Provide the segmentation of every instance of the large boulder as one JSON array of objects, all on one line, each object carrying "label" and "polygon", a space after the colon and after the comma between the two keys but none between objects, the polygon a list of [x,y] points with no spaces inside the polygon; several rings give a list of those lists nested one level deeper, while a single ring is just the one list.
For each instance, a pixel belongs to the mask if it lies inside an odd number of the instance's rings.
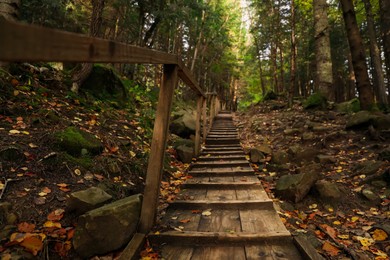
[{"label": "large boulder", "polygon": [[183,109],[173,114],[173,119],[170,125],[170,132],[181,137],[186,139],[190,138],[190,136],[195,134],[196,126],[196,111],[195,111],[191,109]]},{"label": "large boulder", "polygon": [[258,163],[262,161],[265,157],[265,154],[264,156],[263,152],[256,148],[251,148],[249,152],[250,160],[253,163]]},{"label": "large boulder", "polygon": [[307,195],[311,188],[316,182],[319,178],[319,173],[321,169],[321,166],[317,164],[311,164],[300,169],[301,173],[292,175],[286,175],[281,177],[277,182],[275,191],[277,195],[282,197],[284,199],[292,201],[296,203],[300,201]]},{"label": "large boulder", "polygon": [[99,188],[95,187],[90,187],[92,188],[71,193],[67,201],[67,206],[70,211],[74,211],[78,214],[83,214],[89,211],[97,208],[103,205],[113,198],[107,193],[103,190]]},{"label": "large boulder", "polygon": [[129,242],[136,229],[139,219],[141,207],[142,195],[138,194],[117,201],[99,208],[90,211],[79,217],[73,240],[73,245],[76,251],[81,257],[86,258],[96,255],[104,254],[119,249]]},{"label": "large boulder", "polygon": [[55,141],[59,147],[61,149],[65,151],[69,154],[73,156],[77,156],[77,157],[86,153],[95,154],[93,155],[100,154],[103,150],[103,146],[100,140],[93,135],[87,132],[83,131],[76,127],[72,126],[67,128],[62,131],[58,132],[54,135]]},{"label": "large boulder", "polygon": [[356,98],[355,98],[348,101],[337,104],[336,103],[335,109],[337,112],[348,113],[355,113],[359,111],[360,111],[360,101]]},{"label": "large boulder", "polygon": [[389,130],[390,128],[390,116],[382,113],[377,112],[375,113],[367,111],[361,111],[359,112],[354,114],[348,118],[346,125],[346,129],[359,129],[366,130],[368,126],[372,125],[375,129],[382,130]]},{"label": "large boulder", "polygon": [[332,199],[336,200],[341,198],[342,194],[337,184],[335,183],[329,182],[325,180],[320,180],[315,183],[315,187],[319,194],[321,198],[326,199]]},{"label": "large boulder", "polygon": [[191,163],[192,159],[194,155],[194,149],[195,148],[184,145],[181,145],[177,147],[176,150],[178,157],[178,159],[184,163]]},{"label": "large boulder", "polygon": [[326,108],[327,104],[327,102],[326,98],[322,95],[318,93],[314,93],[306,99],[303,103],[304,110],[305,109],[314,109],[318,108],[322,109]]}]

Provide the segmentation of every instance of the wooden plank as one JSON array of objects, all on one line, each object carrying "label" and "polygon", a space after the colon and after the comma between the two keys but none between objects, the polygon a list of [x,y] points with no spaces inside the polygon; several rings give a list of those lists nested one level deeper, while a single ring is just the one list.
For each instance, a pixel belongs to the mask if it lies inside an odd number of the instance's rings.
[{"label": "wooden plank", "polygon": [[249,167],[250,166],[248,161],[246,160],[233,160],[223,161],[219,160],[217,161],[199,161],[196,163],[192,165],[192,169],[204,167],[213,168],[224,166],[225,167],[229,167],[247,166]]},{"label": "wooden plank", "polygon": [[184,189],[177,195],[176,199],[179,200],[187,201],[190,200],[202,200],[206,199],[207,189],[205,188],[203,189]]},{"label": "wooden plank", "polygon": [[140,233],[147,233],[152,227],[155,221],[157,207],[160,188],[160,183],[167,137],[168,133],[170,115],[174,90],[178,81],[178,67],[175,65],[164,65],[163,83],[160,89],[159,98],[157,108],[150,153],[148,164],[146,179],[145,183],[144,196],[141,213],[139,229]]},{"label": "wooden plank", "polygon": [[50,61],[73,62],[98,62],[121,63],[167,64],[178,64],[178,56],[166,53],[98,38],[94,38],[84,35],[31,25],[8,21],[4,19],[0,19],[0,30],[1,34],[0,49],[0,60],[5,61]]},{"label": "wooden plank", "polygon": [[287,230],[281,221],[273,206],[266,210],[260,209],[246,210],[240,210],[240,214],[242,229],[243,232],[288,232]]},{"label": "wooden plank", "polygon": [[235,246],[226,247],[222,246],[215,246],[213,247],[199,247],[194,250],[191,260],[207,260],[211,259],[215,260],[219,259],[240,260],[246,260],[245,251],[243,247]]},{"label": "wooden plank", "polygon": [[284,240],[291,241],[292,238],[289,232],[263,232],[259,233],[241,232],[204,232],[182,231],[168,231],[162,233],[156,234],[152,233],[148,235],[149,239],[154,243],[160,244],[164,243],[169,242],[170,245],[180,244],[181,245],[222,245],[240,245],[255,244],[264,241]]},{"label": "wooden plank", "polygon": [[184,227],[185,232],[186,231],[196,231],[198,230],[201,217],[201,214],[199,213],[194,214],[191,209],[187,210],[178,210],[168,209],[167,213],[166,213],[161,221],[162,225],[169,227],[173,227],[172,228],[181,226]]},{"label": "wooden plank", "polygon": [[195,150],[194,148],[195,157],[198,157],[200,153],[201,146],[201,139],[200,141],[201,135],[200,131],[201,129],[201,121],[200,123],[201,117],[201,112],[202,107],[201,107],[203,102],[203,98],[204,97],[200,96],[197,101],[197,110],[196,121],[195,140]]},{"label": "wooden plank", "polygon": [[288,240],[281,241],[283,242],[277,241],[267,241],[260,243],[258,245],[246,246],[245,248],[247,260],[290,260],[292,259],[297,260],[303,259],[296,248],[294,246],[293,242]]},{"label": "wooden plank", "polygon": [[178,70],[179,76],[183,81],[186,84],[190,87],[199,95],[206,97],[206,96],[203,91],[200,87],[198,83],[193,76],[191,72],[180,59],[177,59],[177,63],[179,67],[179,72]]},{"label": "wooden plank", "polygon": [[325,258],[320,255],[319,254],[316,250],[310,243],[310,242],[306,240],[303,236],[294,236],[294,243],[299,251],[304,257],[305,259],[318,260],[324,260]]},{"label": "wooden plank", "polygon": [[193,253],[194,249],[192,246],[178,246],[164,245],[161,251],[161,255],[162,259],[171,260],[191,260],[192,258]]},{"label": "wooden plank", "polygon": [[118,260],[132,260],[139,259],[139,257],[138,253],[141,247],[144,244],[146,235],[141,233],[136,233],[131,240],[119,257]]},{"label": "wooden plank", "polygon": [[207,201],[208,200],[215,201],[221,201],[225,202],[235,200],[237,199],[235,189],[208,189],[206,196]]},{"label": "wooden plank", "polygon": [[198,229],[199,232],[228,232],[230,233],[241,232],[241,226],[239,214],[238,210],[212,210],[210,216],[203,216],[201,217]]},{"label": "wooden plank", "polygon": [[[226,201],[196,200],[186,201],[176,200],[170,204],[171,207],[177,209],[210,209],[208,208],[217,209],[245,209],[250,210],[248,209],[256,210],[254,209],[267,210],[273,210],[273,204],[272,200],[258,200],[244,201],[240,200],[230,201]],[[248,220],[249,224],[255,223],[254,221]]]},{"label": "wooden plank", "polygon": [[237,199],[242,200],[256,200],[261,199],[265,200],[270,198],[268,196],[267,194],[260,184],[259,184],[254,187],[252,186],[249,188],[245,189],[241,188],[237,188],[236,191]]},{"label": "wooden plank", "polygon": [[[199,189],[203,188],[208,189],[239,189],[241,192],[241,189],[245,189],[248,193],[247,189],[253,190],[251,189],[253,188],[257,189],[256,188],[260,186],[260,182],[214,182],[188,182],[188,181],[182,185],[182,188],[187,189],[191,188],[192,189]],[[243,198],[250,196],[248,195],[239,195]]]}]

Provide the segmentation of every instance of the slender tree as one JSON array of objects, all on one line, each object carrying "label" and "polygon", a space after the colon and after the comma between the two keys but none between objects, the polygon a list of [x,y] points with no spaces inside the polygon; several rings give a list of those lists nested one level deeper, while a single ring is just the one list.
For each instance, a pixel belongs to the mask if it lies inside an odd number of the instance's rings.
[{"label": "slender tree", "polygon": [[374,101],[374,97],[372,87],[369,79],[366,61],[365,51],[362,40],[356,20],[356,16],[352,0],[340,0],[347,35],[351,53],[352,61],[356,79],[356,84],[359,94],[359,98],[362,109],[371,109],[373,105]]},{"label": "slender tree", "polygon": [[329,27],[327,11],[328,7],[326,1],[327,0],[313,0],[314,18],[314,26],[315,49],[316,71],[315,84],[318,91],[330,101],[334,101],[333,80],[332,62],[331,55],[331,51],[329,35],[330,27]]},{"label": "slender tree", "polygon": [[387,103],[387,97],[385,85],[384,80],[384,75],[382,67],[382,63],[380,55],[380,50],[377,42],[377,38],[375,30],[374,20],[370,0],[363,0],[365,8],[367,20],[367,26],[369,41],[370,49],[371,65],[372,63],[373,80],[376,99],[378,103],[386,105]]},{"label": "slender tree", "polygon": [[291,0],[291,52],[291,57],[290,74],[290,78],[289,99],[289,106],[292,106],[292,103],[294,94],[296,87],[296,58],[297,54],[296,37],[296,32],[295,5],[295,1]]},{"label": "slender tree", "polygon": [[[385,58],[386,69],[387,87],[388,91],[390,91],[390,1],[388,0],[379,0],[380,10],[381,32],[382,39],[383,43],[383,47]],[[390,99],[390,94],[389,97]]]}]

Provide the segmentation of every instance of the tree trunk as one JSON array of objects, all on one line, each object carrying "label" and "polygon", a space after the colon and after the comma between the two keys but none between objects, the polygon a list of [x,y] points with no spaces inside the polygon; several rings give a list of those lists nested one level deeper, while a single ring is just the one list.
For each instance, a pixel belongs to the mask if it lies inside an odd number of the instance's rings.
[{"label": "tree trunk", "polygon": [[[388,0],[379,0],[380,8],[381,34],[382,32],[383,47],[385,58],[387,84],[387,88],[390,93],[390,1]],[[389,97],[390,99],[390,94]]]},{"label": "tree trunk", "polygon": [[297,54],[296,37],[295,32],[296,28],[295,11],[295,4],[294,0],[291,0],[291,57],[290,78],[289,99],[289,105],[291,108],[293,101],[294,94],[296,87],[296,58]]},{"label": "tree trunk", "polygon": [[373,70],[373,80],[375,93],[376,97],[376,101],[380,104],[386,105],[388,104],[386,90],[384,80],[384,76],[382,68],[382,63],[380,55],[380,50],[378,46],[374,22],[370,0],[363,0],[365,7],[367,19],[367,24],[368,34],[370,42],[370,50],[371,62]]},{"label": "tree trunk", "polygon": [[256,53],[259,57],[258,58],[259,76],[260,83],[261,85],[262,95],[265,95],[266,90],[265,87],[265,83],[263,79],[263,75],[262,62],[260,49],[259,45],[259,41],[257,37],[254,37],[255,42],[256,46]]},{"label": "tree trunk", "polygon": [[[106,0],[91,0],[92,6],[92,13],[90,27],[90,36],[95,37],[99,36],[99,32],[102,22],[102,17],[105,1]],[[81,69],[75,73],[74,72],[73,79],[73,84],[71,89],[72,91],[77,93],[82,83],[87,79],[91,72],[93,67],[93,63],[82,63],[81,65]]]},{"label": "tree trunk", "polygon": [[353,66],[356,78],[356,85],[359,93],[359,97],[361,108],[367,110],[372,108],[374,101],[374,97],[372,87],[370,82],[367,69],[365,51],[362,40],[357,23],[356,18],[355,12],[352,0],[340,0],[341,5],[343,14],[346,31],[350,48]]},{"label": "tree trunk", "polygon": [[[21,0],[0,0],[0,17],[3,17],[8,20],[14,21],[18,20],[19,15],[20,1]],[[0,60],[0,68],[4,68],[2,69],[8,70],[7,65],[8,67],[8,62],[1,62]]]},{"label": "tree trunk", "polygon": [[347,55],[348,65],[348,77],[346,86],[347,88],[347,100],[350,100],[356,97],[356,79],[353,67],[351,54],[349,50]]},{"label": "tree trunk", "polygon": [[335,95],[334,97],[333,84],[333,75],[332,66],[331,51],[329,33],[329,25],[328,21],[327,12],[328,7],[326,1],[327,0],[313,0],[314,18],[314,25],[315,52],[316,68],[315,81],[316,89],[325,97],[330,101],[334,101]]}]

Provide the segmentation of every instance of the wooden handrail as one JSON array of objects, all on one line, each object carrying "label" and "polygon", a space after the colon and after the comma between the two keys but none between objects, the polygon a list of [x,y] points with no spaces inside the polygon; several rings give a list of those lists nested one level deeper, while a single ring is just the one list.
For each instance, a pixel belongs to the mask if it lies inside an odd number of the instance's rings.
[{"label": "wooden handrail", "polygon": [[[131,259],[154,224],[160,188],[160,183],[167,137],[169,126],[169,121],[174,90],[178,83],[178,77],[198,95],[195,154],[199,155],[201,138],[200,124],[203,120],[203,142],[206,138],[207,124],[207,97],[192,75],[191,71],[187,68],[178,55],[166,53],[140,47],[89,36],[10,21],[0,16],[0,61],[13,62],[83,62],[150,64],[164,64],[164,72],[157,107],[150,153],[145,183],[144,199],[142,204],[141,217],[138,231],[140,234],[135,235],[122,255],[120,259]],[[210,124],[217,111],[215,93],[213,95],[210,112]]]}]

